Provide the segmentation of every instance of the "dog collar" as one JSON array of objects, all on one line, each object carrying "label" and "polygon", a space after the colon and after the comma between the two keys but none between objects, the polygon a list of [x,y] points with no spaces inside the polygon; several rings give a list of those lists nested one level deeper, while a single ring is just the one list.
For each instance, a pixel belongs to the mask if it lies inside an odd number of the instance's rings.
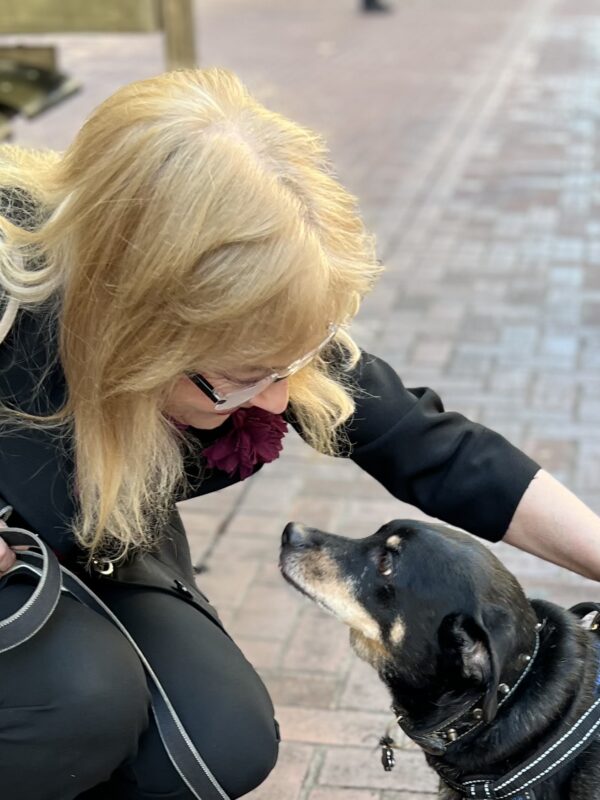
[{"label": "dog collar", "polygon": [[[547,780],[588,747],[598,736],[600,729],[600,641],[597,642],[598,660],[595,685],[596,700],[567,730],[558,734],[541,750],[500,778],[472,777],[459,783],[448,778],[442,765],[432,764],[440,777],[445,783],[463,796],[475,800],[531,800],[533,788]],[[582,603],[569,610],[581,617],[594,610],[595,616],[589,629],[597,632],[600,628],[600,603]]]},{"label": "dog collar", "polygon": [[[405,722],[402,714],[392,705],[392,709],[396,715],[396,721],[406,735],[430,753],[437,756],[443,755],[448,747],[487,723],[483,719],[483,710],[478,706],[483,695],[480,695],[466,710],[462,710],[452,717],[446,720],[433,731],[416,731]],[[539,650],[540,644],[539,633],[543,627],[544,621],[535,625],[535,643],[531,655],[524,655],[520,657],[525,663],[525,667],[511,685],[502,682],[498,686],[498,693],[500,697],[498,704],[498,710],[511,698],[531,669]]]},{"label": "dog collar", "polygon": [[[499,779],[479,778],[470,778],[459,783],[450,780],[443,772],[439,765],[433,765],[440,777],[445,783],[465,797],[475,800],[526,800],[531,797],[531,790],[536,786],[546,781],[582,752],[597,738],[600,725],[600,697],[564,732],[557,736],[543,749]],[[600,684],[600,668],[596,683]]]}]

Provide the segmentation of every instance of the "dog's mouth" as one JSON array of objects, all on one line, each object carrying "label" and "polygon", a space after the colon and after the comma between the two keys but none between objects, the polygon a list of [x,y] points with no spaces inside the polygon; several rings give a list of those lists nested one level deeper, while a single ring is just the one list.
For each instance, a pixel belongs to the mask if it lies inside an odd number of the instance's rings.
[{"label": "dog's mouth", "polygon": [[279,565],[282,575],[286,581],[302,594],[315,601],[315,599],[298,579],[293,576],[287,563],[284,556],[282,555]]},{"label": "dog's mouth", "polygon": [[283,577],[291,586],[317,605],[340,620],[339,614],[328,604],[326,600],[313,589],[310,588],[302,579],[302,572],[298,565],[296,558],[287,556],[283,551],[280,557],[279,566]]},{"label": "dog's mouth", "polygon": [[[378,623],[359,601],[356,595],[356,586],[351,578],[344,579],[335,569],[335,561],[305,564],[305,558],[310,558],[304,553],[283,550],[280,557],[280,569],[286,581],[323,610],[350,628],[354,635],[354,639],[360,638],[364,643],[369,643],[369,649],[374,643],[378,643],[378,658],[382,657],[382,634]],[[366,652],[364,645],[360,651]]]}]

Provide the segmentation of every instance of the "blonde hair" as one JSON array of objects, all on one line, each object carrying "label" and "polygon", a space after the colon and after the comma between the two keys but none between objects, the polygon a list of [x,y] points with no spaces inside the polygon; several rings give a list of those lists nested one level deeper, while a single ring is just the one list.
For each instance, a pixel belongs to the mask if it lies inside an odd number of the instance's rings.
[{"label": "blonde hair", "polygon": [[[36,200],[28,224],[17,226],[0,217],[0,282],[11,299],[5,317],[14,317],[15,304],[51,306],[58,321],[58,353],[69,392],[63,408],[43,418],[17,413],[24,424],[54,426],[74,437],[75,477],[80,511],[73,528],[79,543],[92,555],[108,548],[122,557],[130,547],[149,547],[184,479],[182,438],[161,410],[176,382],[184,372],[233,370],[247,364],[287,364],[323,338],[329,323],[348,324],[379,271],[372,241],[357,213],[355,201],[332,176],[321,138],[260,105],[232,73],[218,69],[176,71],[123,87],[96,109],[62,157],[4,147],[0,186],[18,187]],[[336,430],[353,413],[354,403],[341,368],[318,358],[290,380],[290,404],[308,442],[324,453],[336,452]],[[356,362],[359,350],[343,327],[335,337],[346,368]]]}]

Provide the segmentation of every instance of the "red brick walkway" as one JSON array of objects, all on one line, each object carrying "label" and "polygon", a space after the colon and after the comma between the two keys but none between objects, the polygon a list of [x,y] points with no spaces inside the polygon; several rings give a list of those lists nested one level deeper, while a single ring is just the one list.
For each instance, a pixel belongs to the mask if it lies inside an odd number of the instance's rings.
[{"label": "red brick walkway", "polygon": [[[351,1],[207,0],[199,4],[198,26],[202,63],[233,67],[267,104],[326,134],[340,178],[359,196],[365,216],[376,232],[388,272],[364,307],[354,329],[360,344],[389,359],[409,385],[433,385],[448,405],[505,433],[600,512],[600,184],[597,155],[600,84],[600,10],[595,0],[394,0],[395,14],[364,18]],[[209,553],[210,570],[200,580],[245,652],[264,677],[274,697],[285,740],[279,763],[269,780],[251,796],[258,800],[403,800],[431,797],[435,784],[418,752],[407,746],[393,774],[383,773],[374,745],[391,718],[387,698],[373,673],[350,653],[345,629],[290,591],[276,572],[278,538],[284,523],[293,518],[352,535],[366,535],[389,518],[419,513],[397,502],[350,464],[319,457],[291,435],[284,456],[255,479],[219,495],[188,503],[182,509],[197,560]],[[161,70],[160,38],[153,36],[60,37],[63,67],[86,82],[84,92],[32,122],[15,125],[18,142],[64,148],[88,111],[118,85]],[[598,596],[597,586],[502,545],[497,550],[532,594],[567,603]]]}]

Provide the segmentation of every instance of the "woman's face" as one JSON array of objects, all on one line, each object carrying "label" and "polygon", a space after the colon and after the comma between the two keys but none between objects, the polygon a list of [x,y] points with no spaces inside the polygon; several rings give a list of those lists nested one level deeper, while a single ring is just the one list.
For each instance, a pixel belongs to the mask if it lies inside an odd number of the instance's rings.
[{"label": "woman's face", "polygon": [[[202,372],[202,377],[219,398],[232,398],[232,402],[236,402],[235,396],[242,399],[260,387],[260,381],[273,380],[264,389],[236,407],[241,408],[257,407],[274,414],[280,414],[284,412],[289,402],[289,386],[288,377],[303,369],[334,337],[338,329],[337,325],[330,323],[327,328],[327,336],[310,349],[285,367],[263,367],[249,368],[236,375],[214,375]],[[216,411],[213,399],[209,396],[187,376],[182,376],[177,382],[165,406],[165,413],[177,422],[199,429],[213,429],[219,427],[236,409],[225,411]]]},{"label": "woman's face", "polygon": [[[215,411],[214,403],[188,378],[184,376],[177,382],[165,407],[165,412],[177,422],[200,429],[210,430],[219,427],[234,411],[224,412]],[[283,413],[287,407],[289,400],[289,386],[287,379],[270,384],[265,390],[248,401],[242,407],[257,407],[275,414]],[[212,376],[206,375],[207,381]]]}]

